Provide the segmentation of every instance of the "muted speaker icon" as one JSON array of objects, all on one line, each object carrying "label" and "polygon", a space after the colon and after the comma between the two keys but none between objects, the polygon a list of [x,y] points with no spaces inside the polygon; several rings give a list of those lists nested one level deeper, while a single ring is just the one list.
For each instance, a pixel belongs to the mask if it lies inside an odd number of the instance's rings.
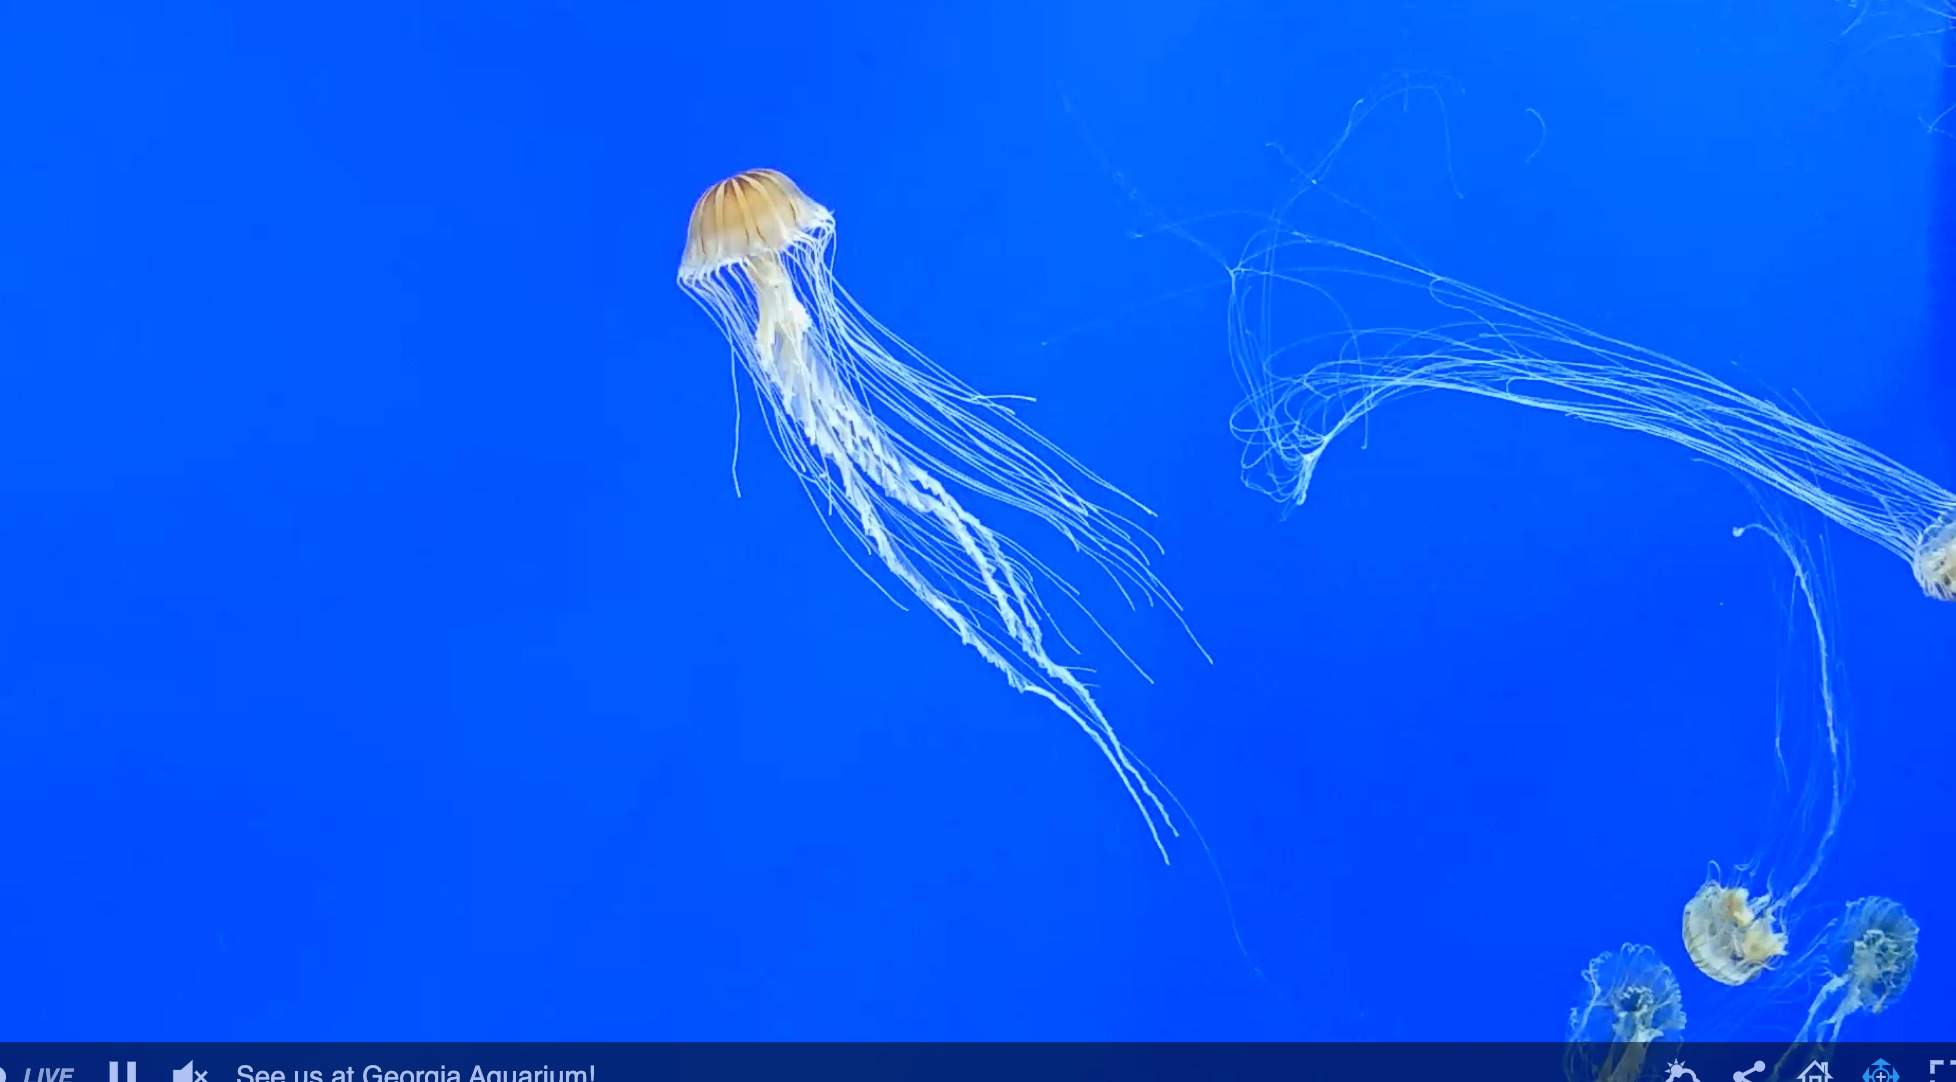
[{"label": "muted speaker icon", "polygon": [[207,1072],[195,1069],[194,1059],[172,1071],[172,1082],[207,1082]]}]

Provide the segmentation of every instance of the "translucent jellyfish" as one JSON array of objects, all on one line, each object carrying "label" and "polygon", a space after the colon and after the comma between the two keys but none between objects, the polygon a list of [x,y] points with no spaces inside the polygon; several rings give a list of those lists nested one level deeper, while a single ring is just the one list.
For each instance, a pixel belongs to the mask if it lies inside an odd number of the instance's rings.
[{"label": "translucent jellyfish", "polygon": [[1796,1039],[1781,1057],[1772,1077],[1789,1078],[1800,1063],[1827,1059],[1847,1019],[1859,1013],[1879,1014],[1901,997],[1910,982],[1916,962],[1919,927],[1897,901],[1871,895],[1849,902],[1845,909],[1787,969],[1779,994],[1783,999],[1803,990],[1803,985],[1818,981]]},{"label": "translucent jellyfish", "polygon": [[1031,429],[1000,398],[982,395],[899,338],[855,301],[833,276],[834,216],[778,171],[753,169],[717,183],[700,196],[692,214],[677,283],[713,318],[730,342],[732,357],[750,378],[773,442],[834,534],[838,521],[911,596],[1003,675],[1011,687],[1046,700],[1086,733],[1113,767],[1166,860],[1161,829],[1175,829],[1143,766],[1128,752],[1078,672],[1051,657],[1048,630],[1056,626],[1038,588],[1042,583],[1058,591],[1092,620],[1074,587],[1018,543],[986,526],[965,504],[976,495],[1043,522],[1112,579],[1125,598],[1181,610],[1151,569],[1143,545],[1153,541],[1128,518],[1081,495],[1068,474],[1147,511]]},{"label": "translucent jellyfish", "polygon": [[[1279,226],[1259,234],[1233,272],[1231,351],[1250,393],[1236,416],[1236,431],[1251,445],[1244,462],[1249,483],[1287,502],[1303,504],[1319,461],[1333,440],[1389,401],[1417,391],[1452,391],[1482,396],[1666,439],[1763,486],[1784,493],[1904,559],[1927,597],[1956,601],[1956,494],[1849,436],[1829,430],[1764,397],[1749,394],[1668,356],[1610,337],[1399,260]],[[1308,291],[1341,325],[1337,330],[1287,343],[1271,342],[1272,307],[1285,286]],[[1353,303],[1373,290],[1440,306],[1443,322],[1422,328],[1396,323],[1367,327],[1353,318]],[[1276,372],[1277,359],[1309,347],[1335,351],[1335,356],[1292,376]]]},{"label": "translucent jellyfish", "polygon": [[1564,1073],[1569,1082],[1632,1082],[1640,1076],[1650,1043],[1680,1034],[1686,1023],[1679,986],[1671,970],[1650,946],[1625,943],[1617,952],[1606,951],[1590,960],[1583,972],[1582,1000],[1569,1013],[1567,1041],[1564,1052]]},{"label": "translucent jellyfish", "polygon": [[[1735,867],[1732,882],[1723,881],[1716,870],[1683,907],[1682,938],[1690,959],[1708,977],[1733,987],[1747,983],[1787,956],[1789,913],[1818,876],[1836,834],[1849,791],[1848,733],[1835,705],[1836,663],[1828,630],[1832,576],[1823,551],[1817,552],[1762,500],[1766,522],[1733,530],[1735,538],[1759,533],[1773,541],[1792,567],[1792,598],[1789,604],[1789,646],[1803,649],[1809,665],[1789,665],[1781,680],[1781,698],[1774,717],[1773,750],[1777,771],[1764,838],[1752,858]],[[1789,718],[1811,718],[1808,724],[1789,724]],[[1813,694],[1788,690],[1810,686]],[[1814,679],[1804,679],[1810,665]]]},{"label": "translucent jellyfish", "polygon": [[1908,986],[1914,971],[1919,927],[1899,903],[1885,897],[1871,896],[1848,902],[1845,913],[1826,928],[1792,969],[1796,973],[1818,973],[1825,976],[1812,1000],[1797,1041],[1837,1042],[1844,1020],[1861,1011],[1877,1015],[1898,999]]}]

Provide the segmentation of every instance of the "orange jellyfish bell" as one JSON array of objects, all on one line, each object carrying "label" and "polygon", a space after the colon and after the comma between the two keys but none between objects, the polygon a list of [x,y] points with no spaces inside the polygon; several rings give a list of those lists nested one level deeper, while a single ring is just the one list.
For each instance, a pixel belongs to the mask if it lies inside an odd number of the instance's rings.
[{"label": "orange jellyfish bell", "polygon": [[776,170],[763,168],[740,172],[709,187],[695,203],[678,276],[683,280],[700,278],[729,266],[779,255],[800,242],[818,246],[833,228],[833,217],[829,210],[804,194],[790,178]]}]

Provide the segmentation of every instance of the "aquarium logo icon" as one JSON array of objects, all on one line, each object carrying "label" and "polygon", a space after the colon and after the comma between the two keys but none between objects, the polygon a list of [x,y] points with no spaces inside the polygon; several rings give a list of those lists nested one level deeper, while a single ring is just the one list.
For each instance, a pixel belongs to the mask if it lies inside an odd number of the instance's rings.
[{"label": "aquarium logo icon", "polygon": [[1863,1082],[1900,1082],[1901,1074],[1884,1059],[1878,1058],[1862,1075]]}]

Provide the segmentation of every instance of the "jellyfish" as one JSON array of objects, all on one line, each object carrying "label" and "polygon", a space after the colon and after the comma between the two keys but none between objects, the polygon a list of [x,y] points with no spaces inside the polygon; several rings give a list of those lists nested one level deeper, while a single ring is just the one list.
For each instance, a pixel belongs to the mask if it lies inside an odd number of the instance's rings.
[{"label": "jellyfish", "polygon": [[1606,951],[1592,958],[1583,971],[1582,1001],[1569,1011],[1567,1041],[1564,1052],[1564,1073],[1569,1082],[1631,1082],[1640,1076],[1650,1043],[1682,1032],[1686,1022],[1679,986],[1673,973],[1651,946],[1625,943],[1617,952]]},{"label": "jellyfish", "polygon": [[1689,956],[1702,973],[1724,984],[1736,986],[1749,982],[1787,953],[1788,937],[1784,927],[1783,911],[1790,898],[1775,898],[1769,891],[1753,896],[1747,887],[1721,883],[1715,871],[1684,906],[1682,935]]},{"label": "jellyfish", "polygon": [[1001,397],[982,395],[899,337],[858,304],[833,275],[834,216],[781,172],[757,168],[707,188],[693,210],[677,279],[729,339],[732,359],[749,377],[770,436],[839,544],[835,523],[862,545],[896,583],[1020,691],[1042,698],[1086,734],[1116,773],[1165,861],[1164,831],[1175,832],[1166,804],[1145,767],[1126,748],[1079,673],[1052,657],[1052,638],[1071,647],[1042,598],[1041,585],[1059,592],[1099,628],[1077,589],[1022,545],[989,527],[967,505],[978,497],[1041,521],[1111,579],[1127,601],[1163,605],[1180,620],[1181,608],[1151,568],[1145,546],[1154,542],[1132,519],[1081,494],[1076,479],[1146,514],[1152,513],[1030,428]]},{"label": "jellyfish", "polygon": [[1900,904],[1886,897],[1868,896],[1848,902],[1842,915],[1830,923],[1788,971],[1785,992],[1791,992],[1797,983],[1820,978],[1794,1043],[1783,1053],[1773,1077],[1791,1077],[1788,1068],[1811,1058],[1824,1059],[1839,1040],[1844,1021],[1858,1013],[1878,1014],[1894,1003],[1905,992],[1915,969],[1919,927]]},{"label": "jellyfish", "polygon": [[[1925,596],[1956,601],[1956,494],[1854,438],[1830,430],[1769,399],[1746,392],[1673,358],[1596,332],[1399,260],[1278,225],[1261,232],[1232,271],[1231,354],[1249,391],[1233,422],[1245,444],[1245,482],[1285,502],[1303,504],[1318,464],[1332,441],[1389,401],[1414,392],[1439,390],[1472,394],[1666,439],[1759,485],[1790,496],[1906,561]],[[1357,287],[1412,291],[1446,310],[1445,321],[1426,328],[1358,325],[1332,279]],[[1273,295],[1278,287],[1301,287],[1327,303],[1339,328],[1282,346],[1270,341]],[[1320,345],[1336,354],[1296,375],[1278,375],[1274,364],[1281,355]]]},{"label": "jellyfish", "polygon": [[1802,972],[1817,971],[1825,977],[1813,998],[1797,1040],[1837,1042],[1844,1020],[1859,1012],[1880,1013],[1904,994],[1915,968],[1919,927],[1900,904],[1886,897],[1870,896],[1848,902],[1844,914],[1825,929],[1795,969]]},{"label": "jellyfish", "polygon": [[[1808,650],[1815,692],[1804,712],[1797,701],[1789,701],[1789,687],[1804,686],[1806,667],[1787,665],[1775,718],[1773,744],[1777,780],[1766,819],[1769,828],[1757,851],[1726,882],[1716,868],[1683,907],[1682,936],[1687,953],[1699,970],[1721,984],[1743,986],[1787,955],[1789,941],[1788,914],[1819,874],[1839,826],[1850,788],[1849,732],[1838,711],[1835,692],[1837,661],[1828,631],[1832,576],[1824,549],[1811,544],[1756,490],[1764,521],[1733,529],[1735,539],[1757,534],[1771,540],[1792,568],[1792,597],[1788,605],[1789,645]],[[1789,725],[1789,717],[1811,717],[1809,725]]]}]

